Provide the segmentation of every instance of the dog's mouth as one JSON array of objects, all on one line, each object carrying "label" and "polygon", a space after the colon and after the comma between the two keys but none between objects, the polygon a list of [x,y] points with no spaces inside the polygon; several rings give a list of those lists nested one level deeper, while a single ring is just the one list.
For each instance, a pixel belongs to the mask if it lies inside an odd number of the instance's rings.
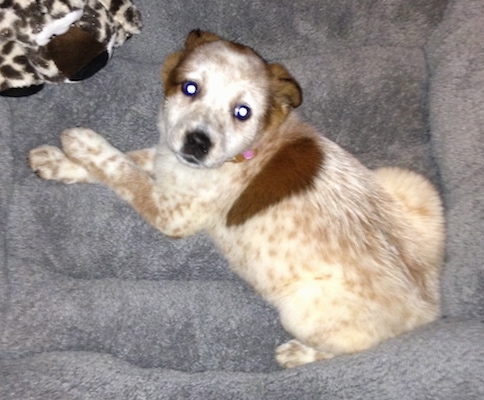
[{"label": "dog's mouth", "polygon": [[192,155],[190,155],[180,152],[176,152],[178,153],[175,153],[177,157],[182,163],[187,164],[194,167],[201,167],[202,165],[201,161]]}]

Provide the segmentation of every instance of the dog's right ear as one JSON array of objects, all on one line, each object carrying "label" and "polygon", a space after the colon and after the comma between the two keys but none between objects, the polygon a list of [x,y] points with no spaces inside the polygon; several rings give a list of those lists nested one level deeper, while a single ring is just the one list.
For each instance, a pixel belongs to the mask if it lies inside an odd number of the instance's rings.
[{"label": "dog's right ear", "polygon": [[165,93],[170,86],[171,81],[172,73],[179,64],[185,54],[189,52],[198,46],[205,43],[222,40],[220,37],[212,33],[203,31],[199,29],[190,32],[185,41],[184,50],[176,52],[169,55],[164,62],[160,73],[161,79],[165,89]]},{"label": "dog's right ear", "polygon": [[202,44],[210,42],[222,40],[219,36],[210,32],[202,31],[200,29],[196,29],[191,31],[187,37],[185,43],[185,51],[191,51],[196,47]]},{"label": "dog's right ear", "polygon": [[166,92],[166,90],[170,85],[172,73],[179,63],[183,55],[183,51],[179,51],[169,55],[165,60],[162,66],[160,73],[161,79]]}]

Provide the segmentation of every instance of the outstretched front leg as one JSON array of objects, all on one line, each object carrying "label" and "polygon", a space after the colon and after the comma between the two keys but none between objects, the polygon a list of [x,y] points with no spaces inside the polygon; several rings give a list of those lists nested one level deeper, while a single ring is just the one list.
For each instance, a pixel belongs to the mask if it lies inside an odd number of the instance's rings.
[{"label": "outstretched front leg", "polygon": [[[34,149],[29,152],[28,162],[31,169],[42,179],[59,181],[67,184],[78,183],[95,183],[97,182],[94,176],[90,175],[89,171],[81,165],[68,158],[66,154],[61,150],[54,146],[45,145]],[[128,152],[126,154],[137,166],[152,176],[153,174],[156,152],[156,148],[147,148]]]},{"label": "outstretched front leg", "polygon": [[[199,229],[187,223],[190,219],[190,215],[180,215],[178,219],[173,218],[174,208],[184,207],[185,204],[167,201],[166,197],[157,188],[152,174],[155,154],[154,150],[135,151],[130,154],[124,154],[112,146],[102,137],[90,129],[82,128],[72,128],[63,132],[61,136],[62,150],[48,146],[32,150],[30,157],[30,165],[41,178],[58,180],[69,183],[78,182],[95,182],[102,183],[114,190],[118,195],[127,202],[151,224],[164,233],[170,236],[185,236]],[[185,199],[185,202],[190,203],[192,199]]]},{"label": "outstretched front leg", "polygon": [[[153,199],[153,180],[151,174],[154,163],[154,149],[131,152],[132,157],[121,152],[109,144],[107,140],[90,129],[82,128],[71,128],[63,132],[61,136],[62,150],[52,146],[43,146],[32,150],[29,155],[29,165],[43,179],[57,180],[66,183],[103,183],[110,187],[121,197],[127,201],[147,219],[151,222],[155,220],[159,210]],[[136,164],[137,161],[143,168]]]},{"label": "outstretched front leg", "polygon": [[154,172],[156,153],[156,148],[146,148],[144,149],[136,150],[125,153],[136,165],[147,173],[151,176],[153,176]]}]

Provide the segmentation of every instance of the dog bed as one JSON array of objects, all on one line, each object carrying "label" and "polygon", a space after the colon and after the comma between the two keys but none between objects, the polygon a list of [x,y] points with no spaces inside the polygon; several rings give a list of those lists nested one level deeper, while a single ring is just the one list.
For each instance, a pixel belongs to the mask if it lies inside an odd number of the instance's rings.
[{"label": "dog bed", "polygon": [[[230,2],[221,0],[173,1],[137,0],[144,22],[143,32],[122,46],[105,69],[83,83],[52,85],[27,98],[0,98],[0,363],[0,399],[351,399],[476,399],[484,397],[484,247],[481,240],[484,234],[484,3],[479,0],[410,2],[406,0],[375,1],[285,0]],[[446,207],[447,233],[446,263],[442,279],[442,319],[389,341],[371,350],[287,370],[279,369],[274,359],[274,348],[288,338],[274,310],[228,269],[225,259],[203,234],[177,241],[163,236],[102,185],[67,185],[39,180],[26,165],[27,151],[44,143],[57,144],[61,130],[78,125],[93,128],[123,151],[151,146],[157,142],[156,116],[162,93],[158,72],[165,56],[181,46],[189,30],[203,28],[255,48],[266,59],[283,63],[300,83],[305,98],[300,111],[304,118],[369,166],[396,165],[420,171],[439,187]]]}]

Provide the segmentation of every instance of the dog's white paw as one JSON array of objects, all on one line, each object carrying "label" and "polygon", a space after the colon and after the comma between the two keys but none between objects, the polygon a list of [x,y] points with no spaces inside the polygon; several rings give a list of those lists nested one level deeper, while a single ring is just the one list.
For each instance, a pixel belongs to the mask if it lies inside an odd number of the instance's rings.
[{"label": "dog's white paw", "polygon": [[30,168],[42,179],[60,181],[68,184],[82,182],[90,182],[91,180],[86,169],[72,161],[58,148],[53,146],[41,146],[30,151],[29,154],[28,160]]},{"label": "dog's white paw", "polygon": [[62,132],[61,137],[62,148],[69,158],[83,164],[95,162],[99,157],[104,158],[108,152],[112,149],[112,146],[101,136],[89,128],[71,128]]},{"label": "dog's white paw", "polygon": [[303,344],[297,340],[293,339],[281,345],[276,348],[276,361],[283,367],[290,368],[309,363],[334,357],[333,354],[321,352]]},{"label": "dog's white paw", "polygon": [[61,135],[62,148],[68,157],[85,168],[91,176],[96,177],[97,181],[106,183],[121,176],[132,168],[134,163],[131,159],[114,147],[105,139],[91,129],[83,128],[72,128],[64,131]]}]

